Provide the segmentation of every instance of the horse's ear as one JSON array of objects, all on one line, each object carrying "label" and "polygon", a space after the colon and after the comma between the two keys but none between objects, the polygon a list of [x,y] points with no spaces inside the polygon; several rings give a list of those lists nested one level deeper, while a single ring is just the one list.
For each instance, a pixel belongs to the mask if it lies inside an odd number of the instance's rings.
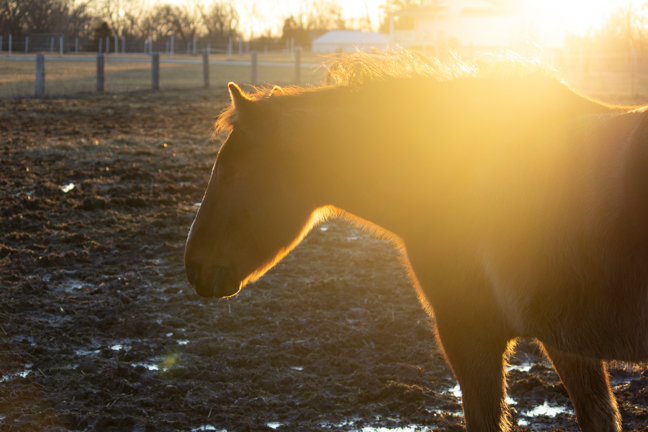
[{"label": "horse's ear", "polygon": [[236,110],[238,111],[248,103],[251,101],[249,100],[245,94],[240,88],[239,86],[232,82],[228,84],[229,91],[232,99],[232,102]]},{"label": "horse's ear", "polygon": [[271,91],[270,92],[268,96],[272,96],[276,94],[285,94],[283,89],[280,87],[275,85]]}]

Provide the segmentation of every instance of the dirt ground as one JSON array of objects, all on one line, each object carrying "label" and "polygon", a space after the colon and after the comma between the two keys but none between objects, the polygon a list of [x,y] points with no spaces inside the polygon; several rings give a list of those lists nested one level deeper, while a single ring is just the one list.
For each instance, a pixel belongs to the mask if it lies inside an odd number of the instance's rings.
[{"label": "dirt ground", "polygon": [[[423,312],[390,244],[371,237],[342,222],[334,220],[316,228],[299,247],[266,276],[231,300],[200,299],[186,282],[182,262],[184,242],[209,177],[220,139],[210,140],[212,119],[228,100],[224,88],[209,91],[153,92],[40,100],[0,100],[0,431],[311,431],[330,430],[371,432],[463,429],[460,394],[430,331],[433,321]],[[521,341],[507,379],[518,430],[578,430],[567,393],[532,341]],[[611,371],[626,430],[648,430],[648,371],[643,366],[611,364]]]}]

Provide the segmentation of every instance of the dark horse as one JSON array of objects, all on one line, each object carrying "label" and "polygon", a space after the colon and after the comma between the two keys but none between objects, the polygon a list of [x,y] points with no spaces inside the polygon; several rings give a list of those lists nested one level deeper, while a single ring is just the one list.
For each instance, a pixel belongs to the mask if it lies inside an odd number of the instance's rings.
[{"label": "dark horse", "polygon": [[648,120],[647,110],[608,106],[577,94],[547,72],[510,63],[445,69],[410,59],[373,60],[365,55],[340,62],[333,72],[339,85],[308,89],[291,89],[246,95],[234,84],[229,85],[233,105],[220,116],[216,128],[232,131],[219,152],[204,199],[188,237],[185,253],[186,274],[200,296],[229,297],[257,278],[295,247],[313,226],[325,217],[342,216],[393,240],[400,250],[423,305],[435,316],[438,338],[462,390],[467,431],[507,431],[510,425],[503,365],[518,336],[536,338],[543,346],[570,395],[583,431],[621,431],[621,418],[609,384],[605,360],[641,361],[648,359]]}]

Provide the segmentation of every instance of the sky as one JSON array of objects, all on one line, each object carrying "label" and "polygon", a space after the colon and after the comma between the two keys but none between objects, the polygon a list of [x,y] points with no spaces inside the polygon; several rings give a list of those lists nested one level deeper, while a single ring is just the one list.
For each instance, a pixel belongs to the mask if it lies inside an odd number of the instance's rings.
[{"label": "sky", "polygon": [[[543,11],[544,18],[552,21],[552,28],[559,29],[565,29],[573,33],[584,33],[592,26],[596,27],[600,26],[606,16],[619,7],[631,3],[640,4],[644,0],[526,0],[531,4]],[[283,19],[292,14],[296,14],[307,9],[314,0],[233,0],[239,10],[241,21],[240,29],[246,37],[262,35],[270,30],[273,35],[280,35]],[[358,19],[369,14],[374,30],[378,29],[381,19],[381,6],[386,0],[323,0],[340,4],[343,8],[344,19]],[[184,0],[157,0],[180,3]]]},{"label": "sky", "polygon": [[640,4],[644,1],[634,0],[528,0],[533,4],[549,13],[549,15],[555,19],[558,25],[573,33],[581,33],[585,32],[592,27],[596,28],[601,26],[606,16],[621,6],[626,6],[631,3]]},{"label": "sky", "polygon": [[[306,11],[313,0],[238,0],[234,3],[239,7],[239,12],[241,16],[241,25],[244,35],[249,36],[251,32],[255,35],[263,34],[269,27],[275,35],[280,35],[283,19],[293,14],[297,15],[301,11]],[[384,3],[384,0],[341,0],[337,3],[343,7],[342,11],[344,19],[357,19],[365,16],[368,12],[375,30],[377,30],[380,23],[380,11],[379,6]]]}]

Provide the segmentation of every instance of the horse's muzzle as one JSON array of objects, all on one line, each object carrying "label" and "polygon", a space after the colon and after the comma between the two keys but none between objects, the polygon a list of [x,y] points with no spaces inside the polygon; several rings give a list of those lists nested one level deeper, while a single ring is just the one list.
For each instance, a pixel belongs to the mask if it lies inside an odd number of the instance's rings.
[{"label": "horse's muzzle", "polygon": [[220,298],[230,296],[236,294],[239,290],[239,284],[237,284],[229,278],[226,269],[219,267],[214,267],[204,272],[206,273],[201,272],[196,266],[186,265],[185,270],[189,282],[194,288],[196,292],[199,296],[208,298],[215,297]]}]

